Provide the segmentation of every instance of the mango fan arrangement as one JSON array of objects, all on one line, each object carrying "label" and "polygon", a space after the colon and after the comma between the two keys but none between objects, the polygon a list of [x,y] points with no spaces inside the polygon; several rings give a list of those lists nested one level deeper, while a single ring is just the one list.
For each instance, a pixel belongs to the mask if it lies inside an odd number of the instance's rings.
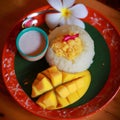
[{"label": "mango fan arrangement", "polygon": [[89,71],[88,70],[82,71],[84,72],[80,72],[74,73],[74,74],[61,71],[58,70],[56,66],[53,66],[43,71],[37,75],[35,80],[34,81],[32,85],[32,92],[31,97],[36,98],[34,97],[38,97],[36,103],[44,109],[51,110],[63,108],[75,102],[81,98],[86,92],[89,87],[91,80],[91,76]]}]

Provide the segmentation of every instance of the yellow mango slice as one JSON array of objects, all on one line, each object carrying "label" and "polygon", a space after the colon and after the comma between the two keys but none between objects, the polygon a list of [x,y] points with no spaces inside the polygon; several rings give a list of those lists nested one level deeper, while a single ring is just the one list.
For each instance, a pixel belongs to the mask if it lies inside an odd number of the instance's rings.
[{"label": "yellow mango slice", "polygon": [[82,78],[79,78],[74,81],[77,89],[81,89],[80,88],[84,87],[85,83],[84,79],[85,81],[85,77],[80,77]]},{"label": "yellow mango slice", "polygon": [[57,101],[56,96],[54,92],[55,91],[50,91],[48,92],[41,97],[36,101],[37,104],[43,106],[45,108],[50,109],[48,110],[55,109],[57,105]]},{"label": "yellow mango slice", "polygon": [[47,107],[43,102],[43,100],[39,99],[35,102],[44,109],[49,109]]},{"label": "yellow mango slice", "polygon": [[63,83],[76,79],[81,77],[85,75],[86,73],[87,75],[87,70],[85,71],[72,74],[74,73],[72,73],[62,72],[62,74],[63,78],[62,76],[63,80],[62,78]]},{"label": "yellow mango slice", "polygon": [[58,95],[56,95],[58,102],[58,108],[63,108],[61,107],[68,106],[70,104],[68,100],[65,98],[61,97]]},{"label": "yellow mango slice", "polygon": [[80,99],[84,94],[84,92],[85,94],[88,89],[91,81],[91,77],[89,72],[88,75],[84,76],[84,80],[83,78],[80,80],[84,82],[84,85],[80,88],[77,90],[77,94],[78,92]]},{"label": "yellow mango slice", "polygon": [[56,91],[60,96],[64,98],[68,96],[70,93],[66,86],[62,85],[58,87],[57,86]]},{"label": "yellow mango slice", "polygon": [[51,67],[41,73],[45,74],[44,75],[50,79],[54,87],[58,86],[58,85],[62,84],[62,73],[58,70],[56,66],[52,66],[54,67]]},{"label": "yellow mango slice", "polygon": [[75,73],[75,74],[63,72],[58,70],[56,66],[53,66],[49,68],[38,74],[32,85],[32,92],[31,96],[33,97],[37,97],[39,96],[38,100],[36,102],[38,105],[45,109],[51,110],[63,108],[71,104],[72,104],[78,100],[85,94],[88,89],[91,82],[91,75],[89,71],[88,70],[82,71],[84,72]]},{"label": "yellow mango slice", "polygon": [[69,91],[71,93],[75,92],[77,89],[75,81],[72,81],[65,84],[65,85]]},{"label": "yellow mango slice", "polygon": [[42,94],[47,91],[51,90],[53,87],[48,78],[46,78],[43,74],[39,73],[37,77],[34,81],[32,85],[32,93],[31,97],[36,97]]},{"label": "yellow mango slice", "polygon": [[70,104],[71,104],[78,100],[79,98],[79,94],[78,96],[77,92],[74,92],[68,96],[67,97],[68,100]]}]

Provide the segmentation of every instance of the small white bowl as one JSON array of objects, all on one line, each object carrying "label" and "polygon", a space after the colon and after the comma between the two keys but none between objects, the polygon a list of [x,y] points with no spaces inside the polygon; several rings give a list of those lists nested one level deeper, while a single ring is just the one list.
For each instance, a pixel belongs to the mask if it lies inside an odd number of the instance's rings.
[{"label": "small white bowl", "polygon": [[49,43],[48,36],[46,32],[41,29],[37,27],[32,27],[24,29],[18,34],[18,35],[16,39],[16,46],[21,56],[25,59],[29,61],[35,61],[39,60],[44,57],[45,54],[47,50]]}]

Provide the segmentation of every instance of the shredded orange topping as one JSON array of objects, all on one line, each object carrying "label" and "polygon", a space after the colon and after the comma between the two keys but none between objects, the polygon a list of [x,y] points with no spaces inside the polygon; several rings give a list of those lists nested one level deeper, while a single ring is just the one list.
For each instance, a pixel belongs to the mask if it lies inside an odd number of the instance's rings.
[{"label": "shredded orange topping", "polygon": [[[64,37],[65,36],[60,36],[58,37],[54,40],[53,39],[52,45],[53,46],[51,46],[53,50],[56,54],[57,56],[61,56],[67,58],[69,60],[74,60],[79,54],[80,56],[80,52],[81,53],[83,49],[83,45],[81,40],[79,36],[77,38],[76,36],[74,40],[72,39],[67,41],[63,41]],[[70,35],[73,35],[71,32]]]}]

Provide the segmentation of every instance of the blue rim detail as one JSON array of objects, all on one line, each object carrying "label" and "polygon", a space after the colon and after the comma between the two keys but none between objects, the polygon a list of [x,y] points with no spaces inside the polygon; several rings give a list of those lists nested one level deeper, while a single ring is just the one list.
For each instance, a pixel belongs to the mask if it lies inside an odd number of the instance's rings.
[{"label": "blue rim detail", "polygon": [[[33,58],[39,56],[47,50],[49,43],[48,36],[46,32],[42,29],[37,27],[29,27],[31,28],[26,28],[21,31],[18,35],[16,39],[16,46],[18,50],[22,55],[26,57]],[[22,51],[19,45],[20,38],[21,38],[24,33],[29,32],[30,31],[36,31],[42,34],[45,39],[46,44],[44,50],[43,48],[42,52],[34,56],[32,56],[28,55],[23,52]]]}]

